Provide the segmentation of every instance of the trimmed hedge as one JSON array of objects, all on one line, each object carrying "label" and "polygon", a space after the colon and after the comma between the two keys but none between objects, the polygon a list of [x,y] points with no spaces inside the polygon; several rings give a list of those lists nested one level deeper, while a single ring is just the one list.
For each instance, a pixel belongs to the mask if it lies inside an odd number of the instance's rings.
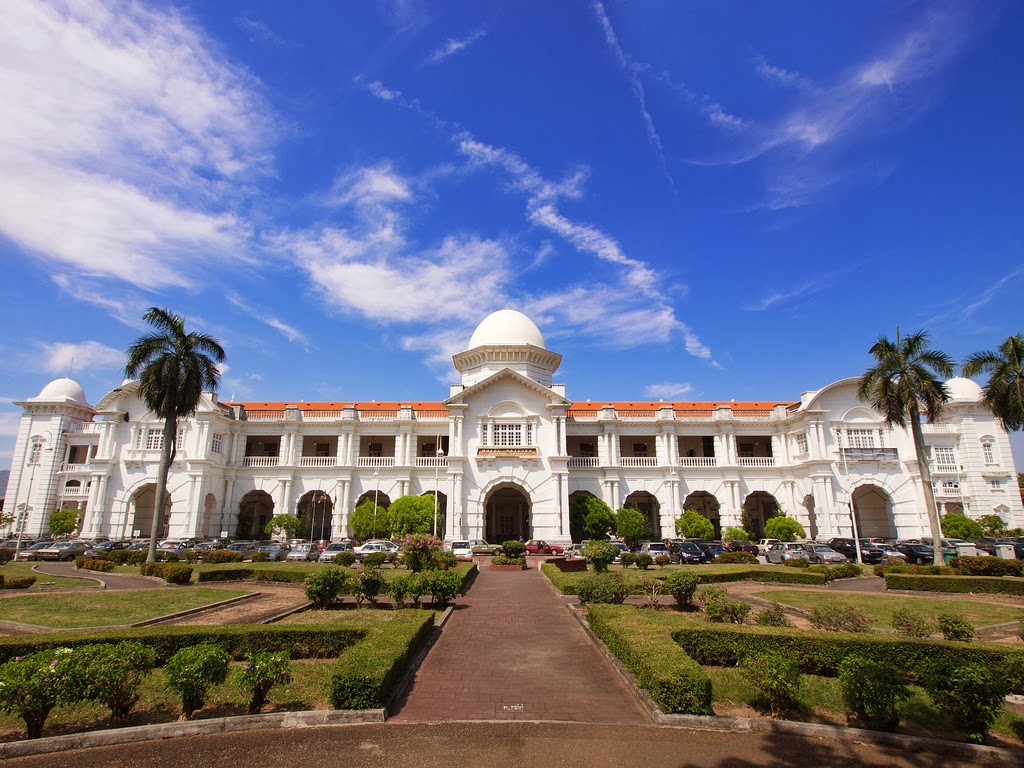
[{"label": "trimmed hedge", "polygon": [[702,668],[671,639],[670,630],[675,624],[661,616],[644,611],[641,621],[629,621],[639,610],[629,606],[590,605],[587,611],[588,622],[592,630],[627,668],[664,712],[709,715],[713,714],[711,682]]},{"label": "trimmed hedge", "polygon": [[1009,560],[997,557],[983,556],[968,556],[952,558],[951,565],[959,570],[962,575],[975,576],[1024,576],[1024,562],[1017,560]]},{"label": "trimmed hedge", "polygon": [[[741,581],[750,581],[760,583],[779,583],[823,586],[830,580],[829,575],[823,572],[811,572],[806,569],[759,568],[742,569],[726,572],[701,572],[699,567],[685,571],[696,575],[700,584],[714,584]],[[542,563],[541,570],[560,592],[567,595],[576,594],[576,583],[581,575],[562,572],[552,563]],[[627,578],[626,583],[630,590],[630,594],[642,595],[642,584],[638,578],[639,574],[629,574],[634,578]],[[650,578],[663,580],[676,571],[660,571],[648,574]]]},{"label": "trimmed hedge", "polygon": [[294,570],[260,567],[251,567],[201,570],[197,573],[196,581],[200,583],[206,582],[231,581],[280,582],[302,584],[312,571],[305,570]]},{"label": "trimmed hedge", "polygon": [[0,589],[29,589],[36,581],[36,577],[18,577],[7,579],[0,575]]},{"label": "trimmed hedge", "polygon": [[873,571],[876,576],[883,577],[890,573],[912,574],[925,575],[957,575],[956,571],[948,566],[924,565],[888,565],[873,565]]},{"label": "trimmed hedge", "polygon": [[434,613],[410,610],[379,628],[366,633],[365,640],[352,646],[335,664],[328,685],[328,698],[334,709],[366,709],[384,707],[414,653],[428,637],[434,626]]},{"label": "trimmed hedge", "polygon": [[[868,633],[843,633],[746,626],[701,624],[677,629],[671,636],[697,663],[713,666],[732,666],[745,656],[770,652],[779,653],[797,659],[802,673],[832,677],[837,676],[840,662],[850,654],[889,665],[904,674],[910,682],[921,683],[928,668],[934,662],[961,664],[971,662],[980,664],[994,673],[999,672],[1008,661],[1016,669],[1024,666],[1024,652],[994,643],[953,643],[940,640],[917,639]],[[1024,679],[1009,674],[1008,681],[1013,693],[1024,693]]]},{"label": "trimmed hedge", "polygon": [[885,580],[887,589],[957,593],[994,593],[1014,595],[1024,595],[1024,579],[1016,577],[980,576],[956,576],[891,573],[886,573]]},{"label": "trimmed hedge", "polygon": [[190,583],[193,571],[191,566],[180,564],[173,562],[145,562],[140,568],[141,575],[146,576],[155,576],[163,579],[169,583],[182,585]]},{"label": "trimmed hedge", "polygon": [[74,632],[58,632],[27,636],[0,637],[0,663],[50,648],[80,646],[99,643],[114,643],[124,640],[134,640],[154,649],[160,665],[182,648],[205,643],[213,643],[227,651],[235,660],[243,660],[248,654],[269,652],[290,651],[292,658],[334,658],[360,641],[367,634],[361,630],[315,625],[232,625],[228,626],[178,626],[125,628],[113,632],[109,630],[94,630]]},{"label": "trimmed hedge", "polygon": [[116,567],[114,563],[108,559],[80,557],[76,559],[76,568],[84,570],[90,570],[100,572],[113,572]]}]

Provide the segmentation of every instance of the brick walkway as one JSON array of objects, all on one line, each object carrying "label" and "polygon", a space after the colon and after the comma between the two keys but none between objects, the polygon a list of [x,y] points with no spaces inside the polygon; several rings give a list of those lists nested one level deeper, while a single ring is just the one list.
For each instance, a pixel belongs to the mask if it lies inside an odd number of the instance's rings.
[{"label": "brick walkway", "polygon": [[518,572],[493,572],[484,565],[467,596],[460,599],[437,641],[418,670],[412,687],[393,719],[403,721],[486,720],[536,720],[639,724],[650,723],[648,716],[570,614],[560,598],[537,570]]}]

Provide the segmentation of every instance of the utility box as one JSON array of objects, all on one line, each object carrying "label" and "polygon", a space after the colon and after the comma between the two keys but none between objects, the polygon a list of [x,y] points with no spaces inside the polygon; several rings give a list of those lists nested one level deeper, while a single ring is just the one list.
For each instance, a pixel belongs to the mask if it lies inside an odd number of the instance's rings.
[{"label": "utility box", "polygon": [[1000,544],[995,545],[995,556],[1005,559],[1015,559],[1015,553],[1013,545]]},{"label": "utility box", "polygon": [[972,543],[956,543],[955,546],[960,557],[973,557],[979,555],[976,546]]}]

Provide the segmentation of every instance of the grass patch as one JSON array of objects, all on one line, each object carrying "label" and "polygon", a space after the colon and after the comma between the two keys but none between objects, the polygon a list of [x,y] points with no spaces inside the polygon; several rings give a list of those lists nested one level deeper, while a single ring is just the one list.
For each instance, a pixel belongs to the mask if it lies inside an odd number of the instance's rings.
[{"label": "grass patch", "polygon": [[[70,588],[96,588],[97,584],[94,580],[52,576],[34,571],[31,564],[25,563],[7,563],[0,567],[0,575],[7,579],[34,577],[36,581],[29,590],[34,591]],[[13,594],[18,594],[20,591],[14,589]]]},{"label": "grass patch", "polygon": [[[657,567],[644,571],[632,568],[611,567],[610,572],[621,572],[632,595],[642,594],[641,584],[646,579],[665,579],[672,571],[690,571],[700,577],[702,583],[712,584],[739,581],[761,581],[775,583],[798,583],[810,585],[822,585],[826,583],[824,576],[798,569],[775,565],[705,564]],[[544,574],[562,594],[576,594],[576,584],[586,572],[562,572],[553,563],[543,563],[540,568]]]},{"label": "grass patch", "polygon": [[754,596],[792,607],[809,610],[824,602],[832,602],[850,605],[865,613],[869,618],[870,627],[891,628],[892,612],[899,610],[912,610],[933,621],[942,613],[960,613],[975,627],[1020,620],[1021,610],[1019,606],[999,605],[961,600],[936,599],[886,595],[825,594],[799,590],[778,590],[754,593]]},{"label": "grass patch", "polygon": [[185,589],[163,589],[122,592],[91,592],[78,594],[22,595],[0,600],[0,616],[5,620],[61,629],[123,625],[203,606],[248,593],[248,590],[192,587]]}]

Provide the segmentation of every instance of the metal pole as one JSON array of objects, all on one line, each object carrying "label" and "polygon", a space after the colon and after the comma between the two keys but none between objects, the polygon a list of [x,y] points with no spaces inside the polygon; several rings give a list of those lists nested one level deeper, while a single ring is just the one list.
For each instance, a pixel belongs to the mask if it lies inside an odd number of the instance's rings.
[{"label": "metal pole", "polygon": [[852,529],[855,549],[858,563],[863,565],[863,560],[862,553],[859,541],[859,534],[854,507],[852,500],[852,492],[849,487],[850,481],[846,455],[842,445],[841,434],[841,430],[837,427],[836,432],[837,442],[843,459],[844,473],[847,484],[848,507],[850,512]]},{"label": "metal pole", "polygon": [[379,470],[375,468],[374,475],[376,481],[374,501],[373,524],[373,537],[377,538],[376,521],[379,492]]},{"label": "metal pole", "polygon": [[443,449],[438,448],[436,452],[435,471],[434,507],[433,516],[433,536],[437,536],[438,499],[438,494],[439,490],[438,486],[439,480],[439,471],[441,459],[444,455]]},{"label": "metal pole", "polygon": [[[21,505],[22,511],[18,526],[17,542],[15,547],[14,560],[16,562],[29,512],[31,508],[31,496],[34,479],[35,470],[41,456],[43,443],[32,440],[30,443],[28,464],[31,468],[26,501]],[[16,503],[14,511],[18,512],[18,506]],[[38,456],[35,449],[38,444]]]}]

